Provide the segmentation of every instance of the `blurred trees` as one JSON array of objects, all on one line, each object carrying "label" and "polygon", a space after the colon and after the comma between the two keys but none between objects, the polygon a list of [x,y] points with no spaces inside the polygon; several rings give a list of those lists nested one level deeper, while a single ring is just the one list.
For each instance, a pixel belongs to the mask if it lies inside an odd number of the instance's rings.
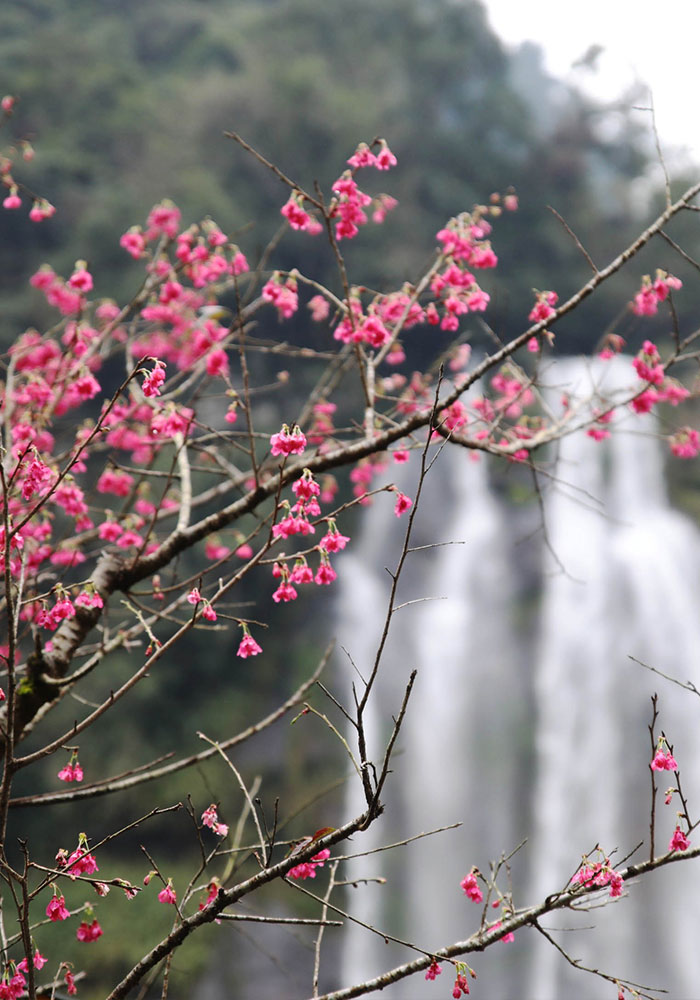
[{"label": "blurred trees", "polygon": [[[25,286],[28,274],[46,258],[66,272],[87,251],[105,294],[119,297],[132,291],[133,265],[117,244],[119,235],[165,195],[174,199],[187,220],[211,214],[228,233],[236,233],[253,261],[280,222],[279,208],[286,195],[279,183],[222,136],[234,129],[304,184],[331,182],[358,142],[384,134],[400,163],[392,190],[404,209],[347,254],[358,281],[381,276],[388,286],[412,277],[430,252],[438,222],[509,185],[517,186],[522,211],[507,224],[512,243],[499,249],[508,256],[488,319],[501,335],[524,319],[533,286],[544,279],[565,295],[585,277],[587,265],[560,223],[545,210],[548,203],[560,210],[597,260],[605,260],[623,242],[630,215],[629,184],[645,163],[639,133],[621,110],[606,111],[545,75],[537,47],[527,45],[509,55],[491,30],[481,3],[446,0],[357,0],[350,13],[337,3],[312,0],[244,0],[234,6],[224,0],[191,2],[116,0],[6,0],[0,15],[0,63],[5,68],[5,89],[20,96],[16,125],[25,135],[41,135],[40,151],[26,181],[59,207],[54,221],[37,229],[18,214],[1,216],[5,237],[0,248],[3,281],[12,288],[4,338],[35,318],[37,305]],[[308,272],[329,279],[327,259],[320,245],[307,253]],[[592,334],[572,327],[572,348]],[[615,129],[601,127],[613,114]]]}]

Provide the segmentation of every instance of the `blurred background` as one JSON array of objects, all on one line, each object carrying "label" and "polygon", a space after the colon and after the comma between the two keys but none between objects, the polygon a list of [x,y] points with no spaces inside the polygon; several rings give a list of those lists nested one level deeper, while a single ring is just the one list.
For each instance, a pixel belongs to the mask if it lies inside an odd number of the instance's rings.
[{"label": "blurred background", "polygon": [[[697,140],[682,74],[694,64],[683,45],[693,32],[678,30],[666,52],[638,6],[632,23],[618,23],[609,4],[603,16],[574,22],[534,3],[515,9],[504,0],[357,0],[351,5],[326,0],[5,0],[0,11],[0,91],[18,96],[11,134],[35,142],[37,156],[20,170],[26,184],[57,207],[55,218],[35,226],[22,211],[0,213],[0,344],[4,351],[25,328],[55,321],[27,280],[44,261],[66,276],[77,259],[88,259],[98,295],[126,302],[139,285],[139,267],[119,246],[119,236],[166,196],[182,209],[184,225],[210,215],[255,263],[278,228],[286,189],[223,133],[234,130],[302,185],[329,187],[359,142],[384,136],[399,162],[382,184],[400,202],[396,211],[345,248],[352,280],[387,292],[420,275],[433,250],[435,233],[447,218],[513,186],[521,209],[497,221],[493,244],[501,262],[485,288],[492,297],[486,320],[503,341],[522,330],[534,289],[555,289],[563,299],[589,278],[589,268],[552,206],[602,267],[664,206],[664,179],[652,127],[648,83],[654,86],[658,128],[676,195],[696,179]],[[331,638],[352,618],[353,593],[339,589],[288,608],[265,608],[272,623],[265,656],[242,669],[229,633],[195,633],[172,660],[80,748],[91,778],[118,773],[176,748],[183,754],[200,750],[197,729],[222,740],[279,703],[310,670]],[[230,997],[232,981],[238,997],[305,996],[310,991],[310,940],[271,930],[254,940],[237,926],[208,929],[177,953],[170,994],[173,999]],[[262,799],[268,812],[279,795],[285,835],[297,836],[340,821],[345,810],[343,754],[317,728],[282,726],[245,746],[235,763],[248,775],[264,775]],[[691,329],[700,304],[692,267],[659,243],[557,328],[557,356],[591,351],[612,322],[635,351],[644,336],[665,337],[663,321],[646,320],[643,328],[621,312],[645,273],[661,266],[686,279],[679,319],[682,332]],[[215,764],[195,776],[185,773],[168,785],[102,800],[78,817],[66,806],[50,810],[50,822],[66,848],[89,821],[92,840],[159,804],[170,804],[192,792],[196,813],[218,800],[229,823],[241,807],[225,767]],[[536,528],[538,510],[526,470],[493,471],[484,489],[510,509],[519,579],[508,613],[538,635],[531,603],[540,596],[540,549],[518,543]],[[126,900],[100,911],[106,934],[93,946],[80,946],[75,959],[90,972],[83,995],[98,997],[142,950],[142,936]],[[141,842],[180,883],[188,876],[198,849],[191,824],[184,815],[146,827],[115,848],[115,865],[141,879],[149,866],[132,863]],[[277,267],[301,266],[306,274],[339,290],[331,256],[320,242],[289,232],[274,255]],[[700,512],[694,463],[675,463],[669,485],[672,499],[694,517]],[[18,809],[15,829],[43,851],[47,813]],[[405,372],[422,367],[448,345],[432,336],[410,342]],[[319,335],[301,311],[284,329],[285,338],[317,347]],[[128,673],[128,660],[114,657],[109,677],[93,680],[84,697],[98,697]],[[690,213],[669,226],[669,234],[693,254],[697,217]],[[154,941],[168,930],[168,916],[152,895],[138,904],[149,910]],[[341,945],[329,935],[332,961],[325,971],[329,988],[341,979]],[[535,760],[533,721],[517,711],[519,733]],[[51,733],[72,719],[76,708],[66,702],[47,725]],[[242,598],[257,601],[269,588],[261,577]],[[639,27],[655,41],[657,60],[647,59]],[[492,342],[476,323],[471,338],[476,350]],[[366,530],[352,514],[340,527],[349,535]],[[261,335],[277,336],[277,321],[261,317]],[[42,789],[55,788],[55,765],[47,763]],[[288,893],[283,904],[292,912],[311,912]],[[672,3],[665,17],[697,14]],[[513,707],[526,697],[515,685]],[[217,948],[226,933],[226,961]]]}]

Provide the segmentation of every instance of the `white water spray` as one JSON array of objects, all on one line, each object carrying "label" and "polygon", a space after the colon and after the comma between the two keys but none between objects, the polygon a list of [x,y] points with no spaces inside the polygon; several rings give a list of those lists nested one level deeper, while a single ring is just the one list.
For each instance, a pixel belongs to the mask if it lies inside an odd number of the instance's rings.
[{"label": "white water spray", "polygon": [[[525,832],[531,840],[513,862],[516,906],[530,904],[563,887],[586,852],[599,842],[616,863],[642,839],[646,844],[633,860],[648,856],[651,692],[660,692],[661,725],[673,742],[690,803],[700,809],[700,785],[695,772],[700,753],[700,706],[695,697],[639,666],[630,655],[678,679],[695,679],[700,658],[700,538],[694,524],[669,506],[664,485],[660,442],[652,419],[621,418],[610,442],[596,443],[582,432],[562,440],[545,503],[547,538],[556,558],[543,551],[538,628],[514,626],[530,603],[532,587],[518,584],[512,525],[523,515],[507,510],[488,484],[486,462],[472,463],[461,449],[446,449],[428,478],[418,543],[464,541],[411,555],[403,590],[410,597],[448,598],[403,609],[395,620],[369,729],[374,754],[380,754],[392,713],[396,714],[411,667],[420,673],[388,790],[386,815],[356,844],[360,851],[459,820],[462,828],[353,863],[353,877],[387,877],[387,884],[353,889],[347,905],[364,920],[429,950],[466,936],[479,925],[480,910],[462,896],[458,883],[474,863],[487,872],[489,860],[514,847]],[[596,929],[560,932],[557,939],[572,956],[605,971],[669,990],[672,997],[692,997],[700,979],[700,951],[695,944],[700,893],[689,888],[698,876],[690,863],[668,869],[626,889],[631,898],[589,914],[546,918],[546,928],[596,925]],[[492,1000],[518,995],[533,1000],[609,997],[611,985],[574,970],[533,930],[522,929],[512,945],[497,944],[471,961],[480,977],[474,988]],[[394,567],[400,542],[379,529],[387,510],[368,516],[364,537],[344,567],[346,602],[338,634],[364,675],[369,668],[389,593],[384,566]],[[344,985],[374,975],[415,955],[357,927],[349,928],[341,977]],[[620,386],[619,366],[591,370],[573,361],[556,367],[556,382],[589,385],[594,376],[613,391]],[[665,852],[675,821],[676,805],[663,806],[663,794],[657,802],[657,854]],[[441,983],[410,982],[411,996],[449,996],[450,967],[445,965]],[[384,995],[407,997],[405,982]],[[673,776],[661,774],[662,793]],[[347,811],[362,808],[358,798]]]}]

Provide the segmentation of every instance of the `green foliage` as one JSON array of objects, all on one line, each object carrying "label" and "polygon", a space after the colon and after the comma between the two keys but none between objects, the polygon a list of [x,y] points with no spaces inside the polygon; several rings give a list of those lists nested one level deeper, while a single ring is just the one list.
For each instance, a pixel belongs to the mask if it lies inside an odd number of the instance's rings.
[{"label": "green foliage", "polygon": [[[89,253],[99,292],[119,298],[135,288],[135,264],[117,247],[118,236],[165,195],[176,201],[187,220],[210,214],[230,233],[238,233],[252,261],[280,223],[279,209],[287,194],[279,182],[222,135],[234,129],[306,187],[317,181],[327,190],[358,141],[384,134],[400,161],[389,187],[401,206],[380,231],[363,234],[362,246],[348,246],[348,262],[357,281],[390,286],[411,277],[432,249],[434,232],[444,219],[511,185],[517,186],[523,210],[499,234],[499,252],[512,260],[495,287],[490,320],[498,331],[521,322],[530,304],[531,287],[547,277],[548,286],[567,292],[586,274],[586,265],[567,233],[545,210],[548,203],[560,209],[596,258],[606,259],[624,237],[619,223],[630,218],[625,186],[642,162],[638,141],[623,117],[614,143],[599,138],[604,112],[548,79],[531,45],[510,58],[490,29],[480,3],[412,0],[357,0],[349,18],[338,3],[211,0],[199,3],[152,0],[147,4],[8,0],[0,14],[0,58],[9,90],[21,97],[15,121],[19,132],[39,138],[37,161],[27,168],[27,183],[59,206],[55,220],[38,227],[16,217],[1,220],[11,230],[0,251],[0,265],[12,288],[6,309],[12,333],[36,318],[37,305],[25,286],[28,274],[46,258],[66,274],[75,259]],[[306,269],[317,278],[335,281],[320,239],[306,253]],[[615,218],[614,244],[602,220]],[[572,343],[578,348],[587,331],[573,330]],[[618,193],[612,200],[601,198],[602,185]]]}]

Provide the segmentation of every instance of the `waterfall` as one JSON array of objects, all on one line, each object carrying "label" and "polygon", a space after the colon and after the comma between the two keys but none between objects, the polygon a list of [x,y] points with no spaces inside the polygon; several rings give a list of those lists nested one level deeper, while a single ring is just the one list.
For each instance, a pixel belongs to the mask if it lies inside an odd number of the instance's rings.
[{"label": "waterfall", "polygon": [[[660,692],[661,727],[674,745],[690,807],[700,808],[700,782],[693,766],[700,755],[699,707],[694,696],[638,665],[631,656],[681,680],[693,679],[700,650],[700,535],[689,519],[671,508],[664,484],[662,450],[655,422],[620,409],[611,441],[597,443],[582,432],[562,440],[547,461],[543,506],[547,545],[542,544],[539,582],[522,578],[529,568],[517,544],[530,530],[533,511],[507,505],[489,482],[489,466],[457,448],[446,448],[429,475],[415,544],[455,542],[411,554],[400,599],[432,598],[397,613],[368,729],[376,761],[412,667],[419,673],[387,792],[385,816],[353,846],[359,852],[459,820],[461,828],[354,861],[349,878],[387,878],[387,883],[350,889],[347,905],[359,918],[428,950],[464,937],[477,927],[481,911],[463,896],[458,883],[474,863],[487,872],[489,863],[528,835],[529,843],[512,861],[516,905],[528,905],[563,887],[587,852],[600,843],[617,864],[642,839],[646,845],[632,860],[648,856],[651,693]],[[688,862],[626,887],[627,899],[589,914],[554,915],[543,921],[572,956],[602,970],[670,991],[671,997],[695,996],[700,978],[700,955],[694,941],[700,894],[688,890],[697,874]],[[481,994],[497,1000],[517,995],[530,1000],[609,997],[611,985],[572,969],[535,930],[521,929],[512,945],[498,944],[473,959]],[[368,512],[364,532],[344,566],[344,595],[337,634],[363,675],[370,669],[390,582],[383,566],[394,567],[400,545],[399,522],[386,532],[386,511]],[[342,985],[376,974],[413,955],[355,926],[346,929]],[[629,379],[629,360],[605,367],[560,361],[547,380],[586,391],[593,383],[611,399]],[[663,792],[673,776],[660,773],[657,806],[657,854],[666,851],[678,806],[663,806]],[[449,983],[412,983],[412,995],[445,997]],[[383,993],[396,999],[407,996],[405,983]],[[348,805],[348,813],[362,807],[359,799]]]},{"label": "waterfall", "polygon": [[[473,864],[487,865],[490,855],[510,850],[516,843],[519,751],[514,744],[522,734],[524,695],[520,657],[513,639],[510,571],[507,558],[511,543],[506,512],[490,490],[485,460],[448,447],[436,462],[425,483],[421,515],[412,545],[435,546],[413,553],[399,601],[428,599],[398,611],[368,727],[375,753],[379,754],[389,731],[380,732],[378,720],[396,716],[411,668],[419,670],[386,798],[387,812],[362,841],[363,850],[461,821],[462,826],[384,854],[356,861],[348,878],[384,877],[388,883],[351,890],[348,904],[360,919],[429,948],[437,948],[474,916],[459,884]],[[401,542],[397,529],[382,536],[375,525],[386,524],[386,510],[374,520],[373,511],[355,556],[344,564],[343,579],[347,594],[339,630],[352,637],[348,644],[357,665],[362,657],[368,671],[380,627],[373,614],[384,614],[390,585],[384,566],[394,567]],[[356,927],[348,928],[342,973],[343,982],[379,972],[406,959],[406,953]],[[444,996],[445,983],[420,983],[421,997]],[[389,997],[406,998],[406,983],[382,992]],[[363,804],[354,797],[347,812],[357,811]],[[513,755],[503,754],[508,739]]]},{"label": "waterfall", "polygon": [[[550,543],[566,572],[548,559],[535,671],[536,780],[533,791],[534,830],[531,845],[531,899],[542,898],[566,882],[583,853],[599,844],[620,859],[642,839],[646,847],[633,860],[648,856],[651,750],[647,728],[651,715],[650,694],[660,692],[661,724],[674,743],[691,803],[698,802],[700,787],[693,769],[700,747],[697,705],[693,696],[643,669],[631,656],[681,681],[693,676],[700,651],[700,621],[696,612],[700,593],[700,539],[693,523],[668,505],[655,419],[620,414],[610,442],[598,443],[580,433],[561,441],[555,473],[560,485],[550,491],[546,509]],[[697,895],[682,890],[696,874],[692,867],[673,868],[641,885],[627,887],[631,899],[588,917],[557,916],[547,920],[548,927],[596,925],[596,930],[564,934],[568,951],[585,964],[669,989],[673,997],[696,994],[700,963],[690,939],[696,925]],[[609,997],[609,986],[573,970],[544,940],[534,948],[528,995],[546,1000],[566,996]],[[664,853],[675,824],[675,808],[658,802],[656,854]],[[589,378],[580,364],[569,362],[561,371],[569,380]],[[662,771],[656,783],[663,789],[674,781]],[[615,366],[608,381],[619,384],[620,366]]]}]

